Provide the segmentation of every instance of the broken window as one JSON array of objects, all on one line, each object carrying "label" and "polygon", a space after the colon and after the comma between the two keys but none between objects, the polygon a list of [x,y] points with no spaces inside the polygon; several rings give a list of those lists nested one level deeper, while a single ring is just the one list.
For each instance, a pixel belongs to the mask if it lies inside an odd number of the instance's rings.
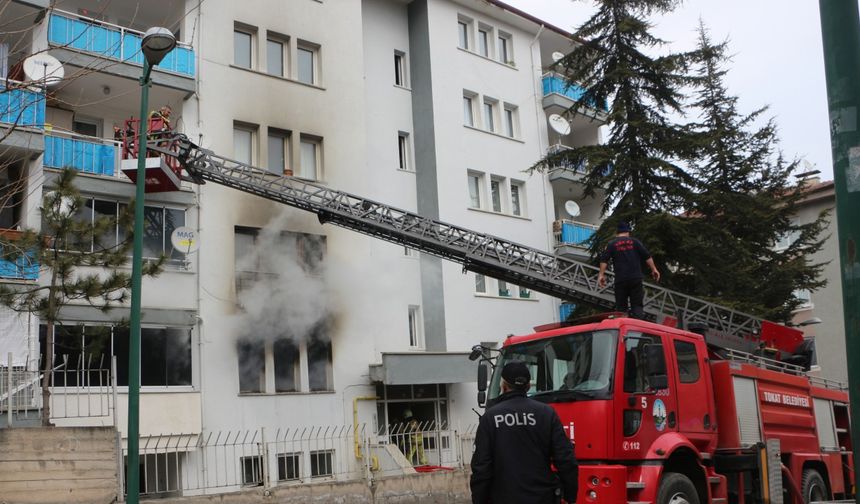
[{"label": "broken window", "polygon": [[273,345],[275,384],[276,392],[295,392],[299,390],[299,382],[298,378],[300,369],[299,362],[299,347],[290,339],[286,338],[275,341]]},{"label": "broken window", "polygon": [[314,333],[307,344],[308,376],[309,391],[326,391],[333,390],[332,377],[332,347],[330,337],[324,323]]},{"label": "broken window", "polygon": [[261,393],[265,392],[265,377],[266,373],[265,360],[265,347],[263,341],[255,340],[244,340],[239,342],[237,346],[238,354],[239,379],[240,393]]}]

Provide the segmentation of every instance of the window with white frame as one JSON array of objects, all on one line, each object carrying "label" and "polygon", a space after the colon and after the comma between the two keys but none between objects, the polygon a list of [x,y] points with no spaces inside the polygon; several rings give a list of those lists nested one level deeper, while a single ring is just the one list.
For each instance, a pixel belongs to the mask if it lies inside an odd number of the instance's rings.
[{"label": "window with white frame", "polygon": [[479,209],[482,207],[483,175],[475,172],[469,172],[467,176],[469,195],[469,207]]},{"label": "window with white frame", "polygon": [[267,152],[268,156],[268,168],[270,172],[280,175],[285,174],[290,170],[289,159],[290,159],[289,152],[290,136],[289,132],[270,127],[268,130]]},{"label": "window with white frame", "polygon": [[479,274],[475,274],[475,292],[478,293],[485,294],[487,291],[487,281],[485,275]]},{"label": "window with white frame", "polygon": [[511,297],[511,291],[507,282],[498,279],[498,295],[502,297]]},{"label": "window with white frame", "polygon": [[517,107],[509,104],[505,104],[503,111],[504,134],[509,137],[513,138],[516,137],[517,129]]},{"label": "window with white frame", "polygon": [[479,26],[478,31],[478,51],[481,56],[489,57],[489,45],[491,28],[483,26]]},{"label": "window with white frame", "polygon": [[[792,229],[778,237],[774,245],[774,250],[783,250],[791,246],[794,242],[798,240],[800,236],[800,231],[796,229]],[[795,220],[792,220],[791,225],[796,226],[800,224]]]},{"label": "window with white frame", "polygon": [[497,58],[499,62],[506,64],[513,64],[512,45],[512,39],[511,35],[500,31],[498,34],[497,43]]},{"label": "window with white frame", "polygon": [[410,305],[408,308],[408,319],[409,341],[409,346],[415,348],[423,348],[423,341],[421,329],[420,311],[420,307],[416,305]]},{"label": "window with white frame", "polygon": [[233,64],[239,67],[251,69],[254,61],[253,54],[253,50],[255,34],[255,29],[249,26],[236,23],[234,26],[234,57]]},{"label": "window with white frame", "polygon": [[317,451],[310,451],[311,477],[327,477],[333,475],[333,466],[334,450],[319,450]]},{"label": "window with white frame", "polygon": [[511,195],[511,214],[518,216],[525,216],[524,207],[524,182],[514,181],[512,180],[510,185]]},{"label": "window with white frame", "polygon": [[247,124],[234,122],[233,135],[234,151],[233,156],[235,160],[247,164],[254,164],[255,160],[255,145],[256,127]]},{"label": "window with white frame", "polygon": [[309,84],[317,84],[319,81],[319,46],[308,42],[299,41],[297,47],[297,80]]},{"label": "window with white frame", "polygon": [[471,93],[464,92],[463,99],[463,119],[464,125],[471,126],[475,127],[474,110],[475,100],[476,96]]},{"label": "window with white frame", "polygon": [[255,486],[262,485],[263,481],[262,472],[262,456],[258,455],[246,456],[240,457],[240,461],[242,468],[242,484],[246,486]]},{"label": "window with white frame", "polygon": [[467,18],[461,16],[458,20],[458,45],[461,49],[470,50],[470,42],[471,20]]},{"label": "window with white frame", "polygon": [[401,51],[394,51],[395,86],[407,87],[407,74],[405,53]]},{"label": "window with white frame", "polygon": [[794,310],[800,310],[812,308],[814,306],[812,300],[811,291],[807,289],[798,289],[793,292],[794,297],[800,301],[800,304]]},{"label": "window with white frame", "polygon": [[321,172],[321,150],[322,142],[321,138],[302,135],[300,142],[300,171],[297,175],[300,177],[311,180],[316,180],[319,176]]},{"label": "window with white frame", "polygon": [[495,132],[496,130],[495,122],[496,108],[497,102],[491,99],[485,98],[483,104],[483,121],[484,129],[488,131]]},{"label": "window with white frame", "polygon": [[492,206],[492,210],[495,212],[502,212],[502,201],[501,196],[503,180],[498,178],[491,178],[490,187]]},{"label": "window with white frame", "polygon": [[301,462],[302,452],[291,452],[285,453],[277,454],[278,464],[278,481],[295,481],[300,479],[301,475]]},{"label": "window with white frame", "polygon": [[319,331],[315,331],[307,345],[308,377],[308,384],[309,390],[318,392],[325,391],[333,391],[332,343],[327,334]]},{"label": "window with white frame", "polygon": [[408,247],[404,247],[404,255],[407,257],[415,258],[419,256],[419,252],[415,249]]},{"label": "window with white frame", "polygon": [[398,168],[401,170],[410,170],[411,168],[409,149],[409,138],[408,133],[402,132],[398,132]]},{"label": "window with white frame", "polygon": [[267,38],[266,47],[267,69],[268,74],[282,77],[285,76],[284,70],[286,65],[286,38],[270,33]]}]

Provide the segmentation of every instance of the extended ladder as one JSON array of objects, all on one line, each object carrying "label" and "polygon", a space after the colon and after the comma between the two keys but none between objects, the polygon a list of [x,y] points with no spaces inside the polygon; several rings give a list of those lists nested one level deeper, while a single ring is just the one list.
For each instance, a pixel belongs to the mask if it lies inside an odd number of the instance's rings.
[{"label": "extended ladder", "polygon": [[[171,139],[149,143],[149,149],[177,159],[186,172],[183,178],[199,184],[207,181],[216,183],[316,214],[321,223],[330,223],[458,263],[466,270],[485,275],[565,300],[609,310],[614,309],[614,296],[610,281],[604,289],[597,284],[599,268],[574,260],[565,258],[494,236],[431,219],[375,201],[293,177],[281,176],[253,166],[223,157],[196,145],[182,134],[172,134]],[[667,315],[682,318],[685,323],[703,325],[710,329],[706,337],[710,343],[720,347],[753,352],[759,345],[763,326],[776,326],[757,317],[651,284],[645,284],[645,314],[651,320],[661,320]]]}]

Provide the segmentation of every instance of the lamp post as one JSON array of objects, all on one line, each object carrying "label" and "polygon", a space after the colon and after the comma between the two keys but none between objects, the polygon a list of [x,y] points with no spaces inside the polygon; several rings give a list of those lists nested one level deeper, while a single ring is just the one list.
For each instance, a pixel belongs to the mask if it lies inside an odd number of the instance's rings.
[{"label": "lamp post", "polygon": [[141,323],[142,258],[143,252],[144,206],[145,190],[146,142],[148,131],[148,93],[151,82],[150,75],[153,67],[159,63],[176,45],[176,38],[167,28],[153,27],[146,31],[141,42],[141,50],[144,55],[143,74],[140,80],[141,92],[141,105],[137,144],[138,156],[134,218],[130,321],[128,379],[128,419],[127,434],[128,438],[127,483],[127,502],[131,504],[139,504],[139,411]]}]

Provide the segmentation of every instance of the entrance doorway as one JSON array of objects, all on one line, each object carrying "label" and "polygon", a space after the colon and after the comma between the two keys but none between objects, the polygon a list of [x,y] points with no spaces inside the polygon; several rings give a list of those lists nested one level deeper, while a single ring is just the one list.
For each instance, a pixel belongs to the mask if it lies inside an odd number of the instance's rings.
[{"label": "entrance doorway", "polygon": [[447,384],[393,385],[378,384],[377,389],[377,431],[380,441],[396,444],[413,465],[442,465],[455,460],[451,448],[451,434],[449,430],[448,395]]}]

